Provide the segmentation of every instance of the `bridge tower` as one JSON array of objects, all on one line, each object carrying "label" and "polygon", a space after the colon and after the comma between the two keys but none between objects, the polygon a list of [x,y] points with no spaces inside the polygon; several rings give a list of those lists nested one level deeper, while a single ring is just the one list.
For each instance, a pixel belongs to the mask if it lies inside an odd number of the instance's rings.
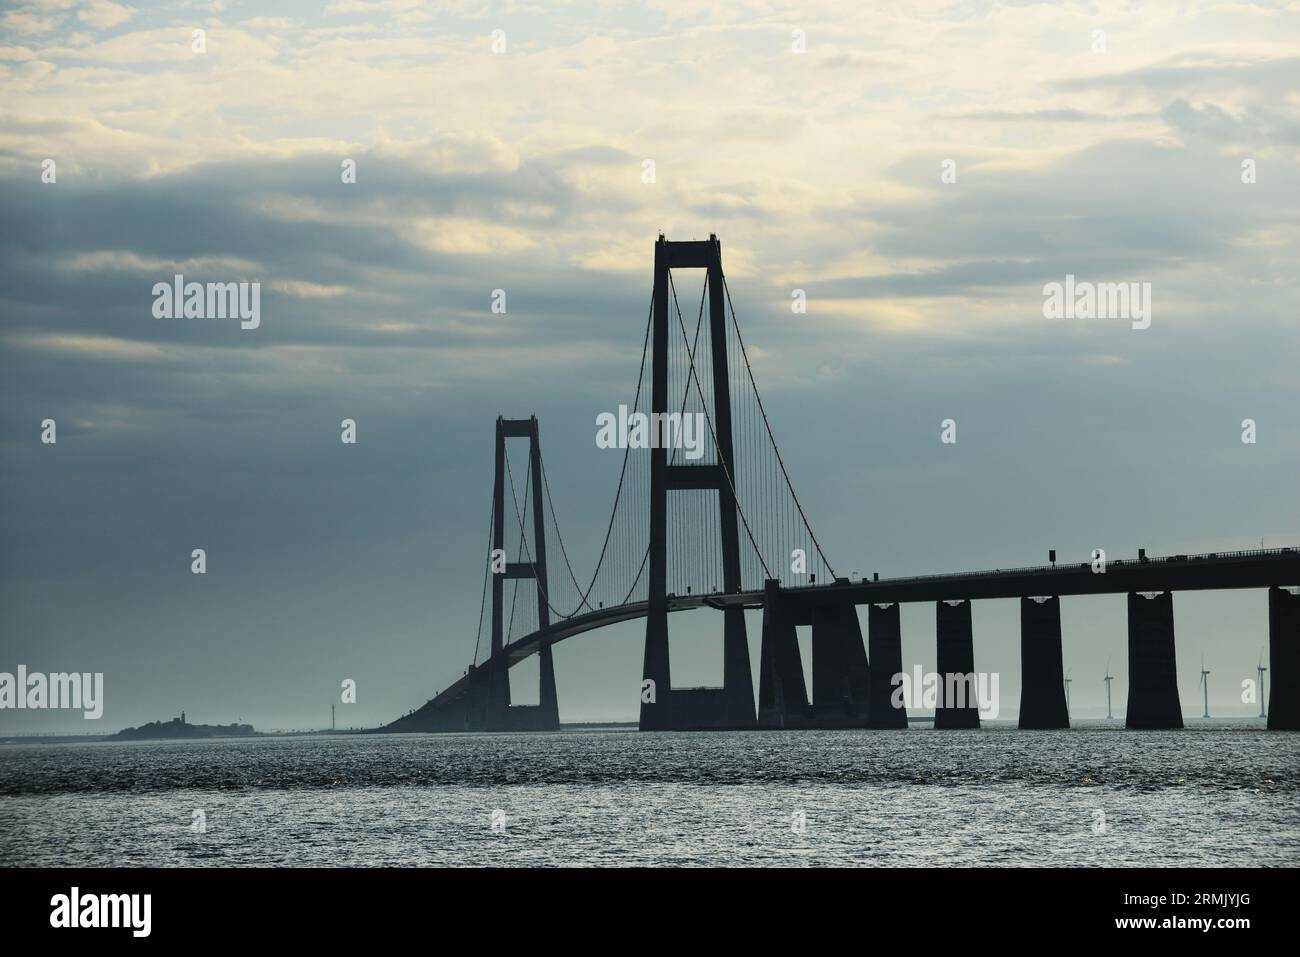
[{"label": "bridge tower", "polygon": [[655,247],[652,332],[652,422],[661,422],[670,411],[669,380],[669,271],[675,268],[705,269],[707,274],[712,393],[711,434],[716,443],[716,464],[670,465],[664,441],[651,444],[647,625],[642,678],[653,685],[643,685],[640,721],[641,730],[677,730],[754,727],[755,715],[752,679],[743,608],[722,609],[724,633],[724,672],[722,688],[673,689],[671,685],[668,632],[667,557],[669,492],[685,490],[705,490],[717,492],[720,520],[723,592],[734,593],[742,589],[737,514],[724,284],[720,244],[715,234],[706,241],[668,242],[661,233]]},{"label": "bridge tower", "polygon": [[[490,657],[481,670],[485,689],[478,715],[470,714],[469,724],[483,730],[559,730],[557,698],[551,645],[545,642],[539,651],[540,671],[539,705],[534,706],[510,705],[509,662],[504,651],[503,607],[505,581],[512,579],[531,579],[535,585],[539,629],[546,629],[550,623],[547,587],[545,528],[538,420],[533,416],[528,419],[513,420],[498,417],[496,424],[492,556],[496,563],[492,575],[492,608]],[[529,442],[529,463],[533,524],[533,546],[529,554],[531,561],[508,562],[504,551],[507,520],[505,509],[506,463],[506,440],[510,438],[527,438]]]}]

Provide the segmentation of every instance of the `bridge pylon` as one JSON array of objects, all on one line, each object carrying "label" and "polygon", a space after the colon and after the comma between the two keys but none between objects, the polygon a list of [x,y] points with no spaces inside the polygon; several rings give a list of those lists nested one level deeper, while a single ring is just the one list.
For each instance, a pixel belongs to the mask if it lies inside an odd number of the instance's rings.
[{"label": "bridge pylon", "polygon": [[[490,656],[478,670],[481,680],[477,707],[471,706],[468,723],[471,730],[559,730],[558,706],[551,644],[545,642],[539,651],[540,673],[539,705],[511,705],[509,673],[510,664],[504,651],[504,590],[507,579],[528,579],[534,582],[537,605],[538,629],[543,630],[550,626],[545,538],[545,525],[538,420],[535,415],[527,419],[507,419],[499,416],[496,422],[492,546],[492,598]],[[505,509],[506,463],[506,440],[510,438],[528,438],[529,444],[530,493],[532,498],[533,546],[528,555],[532,561],[509,562],[504,551],[507,520]]]},{"label": "bridge pylon", "polygon": [[685,490],[716,491],[719,505],[723,592],[734,593],[742,589],[738,527],[725,302],[720,243],[714,234],[706,241],[668,242],[661,233],[655,247],[652,330],[652,423],[666,423],[669,412],[670,270],[676,268],[706,269],[707,275],[713,409],[708,423],[716,446],[716,464],[700,465],[669,464],[667,442],[652,442],[650,459],[650,526],[648,567],[647,622],[643,669],[643,685],[639,727],[643,730],[686,730],[755,727],[753,685],[743,608],[733,607],[722,609],[724,633],[724,672],[722,688],[673,689],[671,682],[668,633],[667,542],[669,492]]}]

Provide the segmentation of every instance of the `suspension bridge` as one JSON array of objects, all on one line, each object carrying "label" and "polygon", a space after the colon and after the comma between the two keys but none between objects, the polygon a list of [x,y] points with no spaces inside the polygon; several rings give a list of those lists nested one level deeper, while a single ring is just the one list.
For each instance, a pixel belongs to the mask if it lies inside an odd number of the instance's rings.
[{"label": "suspension bridge", "polygon": [[[640,618],[646,625],[639,723],[642,730],[906,727],[907,713],[892,703],[893,677],[903,671],[899,603],[932,602],[936,610],[938,675],[959,678],[942,684],[935,710],[935,728],[976,728],[975,662],[970,603],[989,598],[1020,598],[1022,655],[1021,728],[1069,727],[1062,668],[1060,598],[1075,595],[1127,593],[1129,689],[1126,725],[1135,729],[1182,727],[1174,645],[1173,592],[1185,590],[1267,589],[1272,683],[1267,726],[1300,730],[1300,548],[1289,548],[1109,561],[1099,575],[1093,562],[890,579],[841,577],[825,555],[801,504],[767,416],[724,275],[719,240],[670,242],[660,235],[654,249],[654,278],[638,377],[625,418],[643,427],[624,442],[622,464],[602,545],[590,575],[578,575],[561,533],[542,454],[538,419],[496,419],[493,493],[476,648],[467,673],[422,706],[379,731],[554,730],[560,727],[552,648],[566,638]],[[704,608],[721,617],[724,668],[721,688],[673,687],[669,651],[670,613]],[[533,655],[540,656],[538,705],[511,704],[510,667]],[[704,270],[698,309],[683,311],[673,271]],[[744,612],[763,610],[757,703]],[[806,679],[797,631],[811,625],[811,688]],[[512,440],[527,440],[527,464],[517,476],[508,453]],[[702,422],[702,447],[690,449],[681,441],[686,421]],[[865,647],[858,611],[868,609]]]}]

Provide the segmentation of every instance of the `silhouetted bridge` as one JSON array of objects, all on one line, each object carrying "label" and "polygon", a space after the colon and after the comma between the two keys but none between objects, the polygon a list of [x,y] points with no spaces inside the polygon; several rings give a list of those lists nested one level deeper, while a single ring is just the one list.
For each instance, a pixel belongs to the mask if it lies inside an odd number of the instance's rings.
[{"label": "silhouetted bridge", "polygon": [[[1022,655],[1021,728],[1056,728],[1069,726],[1062,670],[1061,595],[1128,594],[1128,728],[1182,727],[1176,672],[1172,594],[1177,591],[1248,588],[1268,589],[1271,682],[1268,727],[1300,730],[1300,549],[1290,548],[1092,562],[877,580],[836,576],[808,523],[768,423],[722,274],[719,241],[672,243],[660,236],[655,248],[655,281],[635,397],[617,416],[624,463],[596,570],[584,587],[573,570],[554,513],[535,420],[497,420],[495,482],[483,598],[492,590],[488,656],[447,689],[381,731],[548,730],[560,726],[551,648],[565,638],[634,619],[647,620],[639,726],[646,731],[762,728],[906,727],[906,711],[892,706],[892,677],[902,671],[900,603],[935,603],[939,676],[975,675],[971,601],[1020,598]],[[670,680],[668,613],[706,607],[722,614],[724,649],[723,686],[716,688],[674,688]],[[939,690],[935,728],[965,728],[979,725],[978,702],[949,680]],[[688,334],[671,274],[680,267],[706,270],[694,336]],[[509,667],[534,654],[540,657],[539,705],[510,705]],[[755,707],[744,611],[763,609],[759,696]],[[528,439],[529,453],[522,507],[506,448],[508,438]],[[548,519],[568,575],[548,577],[546,544]],[[796,628],[811,625],[811,690],[807,686]],[[708,442],[691,443],[688,421],[706,424]],[[649,410],[643,409],[647,353],[651,357]],[[745,373],[733,397],[730,369],[741,363]],[[647,453],[648,468],[632,468],[633,452]],[[867,647],[856,610],[867,605]],[[638,445],[636,415],[645,417]],[[701,342],[707,303],[708,337]],[[506,511],[507,489],[515,522]]]}]

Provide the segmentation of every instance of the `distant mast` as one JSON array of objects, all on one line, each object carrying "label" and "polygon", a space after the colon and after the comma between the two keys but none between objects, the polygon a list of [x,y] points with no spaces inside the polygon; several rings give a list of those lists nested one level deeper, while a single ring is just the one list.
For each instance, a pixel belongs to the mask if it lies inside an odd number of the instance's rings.
[{"label": "distant mast", "polygon": [[1260,711],[1259,718],[1267,718],[1265,703],[1264,688],[1264,675],[1267,669],[1262,663],[1262,650],[1257,665],[1258,687],[1258,693],[1260,705]]},{"label": "distant mast", "polygon": [[1204,659],[1202,656],[1202,667],[1200,673],[1200,678],[1203,689],[1203,718],[1207,720],[1210,716],[1208,710],[1208,676],[1211,672],[1204,668]]}]

